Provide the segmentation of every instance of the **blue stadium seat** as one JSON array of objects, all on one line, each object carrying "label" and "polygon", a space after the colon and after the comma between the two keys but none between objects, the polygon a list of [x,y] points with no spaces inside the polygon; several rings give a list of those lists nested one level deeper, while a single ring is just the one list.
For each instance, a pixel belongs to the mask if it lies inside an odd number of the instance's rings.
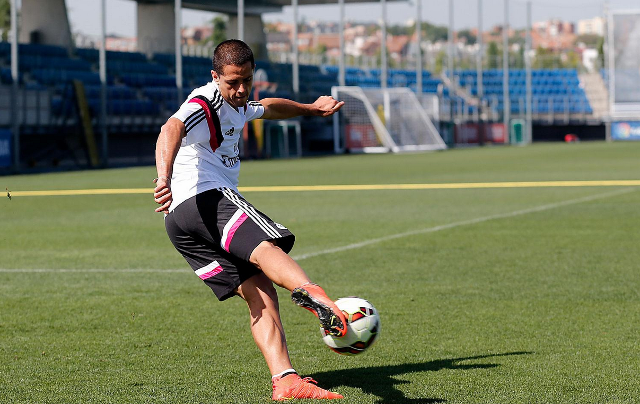
[{"label": "blue stadium seat", "polygon": [[169,70],[165,66],[158,64],[146,62],[119,60],[113,60],[107,59],[107,72],[113,75],[117,75],[129,73],[137,73],[151,75],[155,74],[160,75],[167,75]]},{"label": "blue stadium seat", "polygon": [[4,84],[12,84],[13,82],[11,69],[9,68],[4,67],[0,68],[0,81]]},{"label": "blue stadium seat", "polygon": [[22,71],[29,71],[33,69],[51,69],[68,70],[91,71],[91,65],[88,61],[80,59],[72,59],[67,57],[42,55],[24,54],[19,56],[19,69]]},{"label": "blue stadium seat", "polygon": [[18,50],[19,54],[24,55],[35,55],[47,57],[52,57],[67,58],[69,55],[67,49],[62,47],[52,45],[34,44],[18,44]]},{"label": "blue stadium seat", "polygon": [[176,81],[175,76],[163,75],[158,75],[136,74],[129,73],[127,74],[122,74],[120,77],[123,83],[129,86],[134,87],[167,87],[175,85]]},{"label": "blue stadium seat", "polygon": [[31,73],[32,78],[44,85],[54,85],[71,81],[76,79],[81,81],[86,84],[101,84],[99,73],[80,71],[49,69],[33,69]]}]

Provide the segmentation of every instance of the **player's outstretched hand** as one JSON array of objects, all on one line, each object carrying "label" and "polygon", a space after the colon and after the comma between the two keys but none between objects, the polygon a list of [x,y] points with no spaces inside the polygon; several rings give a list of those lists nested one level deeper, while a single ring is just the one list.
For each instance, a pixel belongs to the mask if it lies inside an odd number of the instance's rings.
[{"label": "player's outstretched hand", "polygon": [[155,209],[155,212],[168,214],[168,209],[172,202],[172,195],[170,185],[170,180],[164,177],[160,177],[153,180],[156,185],[154,189],[154,198],[155,202],[161,206]]},{"label": "player's outstretched hand", "polygon": [[325,117],[333,115],[336,112],[344,105],[344,101],[340,101],[335,100],[332,96],[320,96],[313,104],[316,110],[316,115]]}]

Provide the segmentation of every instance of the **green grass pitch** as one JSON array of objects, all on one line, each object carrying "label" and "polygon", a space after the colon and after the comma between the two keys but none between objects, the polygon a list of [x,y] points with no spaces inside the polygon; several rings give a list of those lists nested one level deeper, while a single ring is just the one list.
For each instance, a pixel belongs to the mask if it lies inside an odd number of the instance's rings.
[{"label": "green grass pitch", "polygon": [[[301,373],[346,396],[344,403],[631,403],[640,401],[640,190],[636,187],[607,186],[429,190],[401,190],[245,193],[250,201],[298,235],[292,254],[332,298],[354,295],[369,299],[381,312],[382,334],[374,346],[360,357],[342,357],[323,346],[315,317],[291,303],[287,291],[279,290],[282,314],[294,367]],[[0,199],[0,403],[268,403],[271,392],[268,370],[251,337],[247,309],[239,297],[220,304],[171,246],[150,194],[74,196],[16,196]],[[640,180],[640,143],[583,143],[464,149],[422,154],[345,156],[243,163],[240,186],[499,182],[503,181]],[[152,188],[153,167],[0,177],[0,185],[12,191],[103,188]]]}]

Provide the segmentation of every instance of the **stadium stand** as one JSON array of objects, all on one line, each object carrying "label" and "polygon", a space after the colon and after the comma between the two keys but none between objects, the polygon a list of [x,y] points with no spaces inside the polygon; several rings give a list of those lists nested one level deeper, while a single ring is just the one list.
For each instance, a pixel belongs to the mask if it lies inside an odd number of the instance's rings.
[{"label": "stadium stand", "polygon": [[[553,113],[588,114],[592,113],[591,107],[584,91],[580,84],[577,70],[571,69],[545,70],[532,70],[532,113],[537,114]],[[485,70],[482,81],[484,93],[482,100],[495,108],[501,113],[504,108],[503,81],[504,75],[503,70]],[[522,69],[509,70],[509,96],[511,113],[524,113],[524,105],[526,94],[526,72]],[[462,70],[455,73],[460,77],[459,84],[464,87],[474,96],[478,96],[478,85],[477,74],[475,70]]]},{"label": "stadium stand", "polygon": [[[143,53],[107,51],[107,112],[116,116],[140,114],[156,118],[159,123],[166,119],[193,88],[211,80],[211,61],[208,57],[183,56],[183,93],[179,97],[175,82],[175,55],[156,53],[150,59]],[[52,116],[56,117],[65,111],[63,105],[71,100],[70,83],[73,79],[84,83],[90,109],[96,115],[99,111],[100,100],[99,53],[96,49],[78,48],[71,56],[66,48],[35,44],[19,44],[20,61],[19,70],[20,83],[26,88],[47,90],[50,95]],[[470,114],[477,112],[480,101],[496,114],[501,114],[504,108],[502,70],[486,70],[483,75],[483,96],[478,100],[478,81],[476,70],[459,70],[455,72],[457,88],[455,95],[442,79],[424,70],[422,77],[423,92],[440,95],[444,107],[442,113]],[[532,70],[533,114],[592,114],[591,106],[575,69]],[[307,101],[331,92],[331,87],[338,83],[338,66],[300,65],[300,100]],[[259,97],[293,97],[292,79],[293,65],[259,60],[255,68],[266,73],[269,82],[275,85],[260,90]],[[511,114],[523,114],[526,91],[525,70],[515,69],[509,72]],[[346,67],[345,85],[375,88],[381,87],[381,70]],[[408,87],[415,91],[417,86],[415,70],[389,69],[387,87]],[[10,57],[10,44],[0,41],[0,82],[5,85],[11,84]],[[476,99],[477,103],[470,103],[469,99]]]}]

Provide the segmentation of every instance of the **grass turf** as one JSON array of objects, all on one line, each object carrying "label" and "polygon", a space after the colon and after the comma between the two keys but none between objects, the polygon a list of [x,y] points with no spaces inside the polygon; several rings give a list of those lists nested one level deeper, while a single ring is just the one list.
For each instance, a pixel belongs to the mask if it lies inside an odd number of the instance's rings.
[{"label": "grass turf", "polygon": [[[341,357],[323,346],[314,316],[290,303],[286,292],[280,290],[281,308],[293,363],[300,372],[345,395],[344,403],[576,403],[634,403],[640,395],[638,326],[640,313],[638,231],[640,194],[635,187],[561,188],[249,193],[244,196],[299,237],[292,256],[302,256],[409,231],[415,234],[303,259],[299,263],[333,296],[359,295],[373,302],[382,315],[382,336],[370,351],[358,357]],[[0,210],[0,403],[257,403],[270,401],[268,370],[250,336],[246,306],[238,297],[220,304],[172,248],[148,195],[3,197]],[[573,180],[638,179],[640,143],[585,143],[574,145],[545,144],[522,148],[480,148],[426,154],[346,156],[284,161],[252,161],[243,163],[240,185],[370,184]],[[0,184],[14,190],[152,187],[153,167],[0,177]]]}]

